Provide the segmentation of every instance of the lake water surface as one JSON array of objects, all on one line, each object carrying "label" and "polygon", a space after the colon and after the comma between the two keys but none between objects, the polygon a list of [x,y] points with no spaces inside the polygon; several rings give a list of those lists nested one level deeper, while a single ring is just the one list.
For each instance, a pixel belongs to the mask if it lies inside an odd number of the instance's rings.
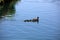
[{"label": "lake water surface", "polygon": [[[10,17],[5,17],[2,19],[0,19],[0,40],[60,40],[60,2],[55,0],[56,1],[52,0],[47,1],[49,0],[22,0],[16,4],[15,7],[16,12],[15,12],[14,16]],[[31,19],[37,17],[38,15],[39,19],[39,23],[33,22],[24,22],[25,19]]]}]

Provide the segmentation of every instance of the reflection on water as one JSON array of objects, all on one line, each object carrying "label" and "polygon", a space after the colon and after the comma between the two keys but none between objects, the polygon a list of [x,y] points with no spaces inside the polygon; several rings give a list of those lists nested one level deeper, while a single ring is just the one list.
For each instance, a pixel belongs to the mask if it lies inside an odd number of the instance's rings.
[{"label": "reflection on water", "polygon": [[[12,3],[8,6],[0,6],[0,18],[2,16],[6,16],[4,17],[1,19],[0,20],[0,40],[60,40],[60,4],[59,6],[60,2],[58,0],[54,0],[56,1],[52,0],[21,0],[21,2],[19,1],[15,6],[15,2],[14,4]],[[39,19],[39,23],[38,24],[35,22],[24,22],[25,19],[31,19],[37,17],[38,15]],[[15,17],[10,17],[11,15]],[[7,15],[8,17],[9,18],[6,17]],[[53,2],[51,1],[55,1]]]},{"label": "reflection on water", "polygon": [[[5,0],[3,1],[1,1],[0,4],[0,18],[7,16],[9,17],[15,14],[15,5],[17,2],[17,0],[11,1],[7,0],[6,2]],[[5,1],[5,3],[3,2]],[[3,5],[3,3],[4,3],[4,4]]]}]

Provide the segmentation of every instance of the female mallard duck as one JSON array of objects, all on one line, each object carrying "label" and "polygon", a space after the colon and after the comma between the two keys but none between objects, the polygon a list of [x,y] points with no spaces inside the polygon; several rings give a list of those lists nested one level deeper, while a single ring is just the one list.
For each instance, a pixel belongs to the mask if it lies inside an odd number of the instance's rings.
[{"label": "female mallard duck", "polygon": [[39,17],[36,17],[38,18],[34,18],[29,20],[24,20],[24,22],[39,22]]}]

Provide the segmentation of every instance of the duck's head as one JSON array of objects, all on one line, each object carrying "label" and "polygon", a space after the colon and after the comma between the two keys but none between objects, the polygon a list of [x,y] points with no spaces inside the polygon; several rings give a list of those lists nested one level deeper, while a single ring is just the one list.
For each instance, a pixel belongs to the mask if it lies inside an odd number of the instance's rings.
[{"label": "duck's head", "polygon": [[39,19],[39,17],[36,18]]}]

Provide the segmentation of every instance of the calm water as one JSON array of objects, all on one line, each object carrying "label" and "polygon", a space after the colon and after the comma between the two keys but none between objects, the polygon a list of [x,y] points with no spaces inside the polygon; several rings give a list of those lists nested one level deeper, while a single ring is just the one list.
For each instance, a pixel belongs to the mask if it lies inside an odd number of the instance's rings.
[{"label": "calm water", "polygon": [[[59,0],[58,1],[56,0],[21,0],[21,2],[19,2],[15,5],[15,9],[16,11],[14,15],[15,16],[9,17],[4,17],[4,18],[0,20],[0,40],[60,40],[60,4]],[[31,22],[23,22],[23,20],[27,19],[31,19],[36,17],[39,16],[39,23],[33,22],[35,23]]]}]

